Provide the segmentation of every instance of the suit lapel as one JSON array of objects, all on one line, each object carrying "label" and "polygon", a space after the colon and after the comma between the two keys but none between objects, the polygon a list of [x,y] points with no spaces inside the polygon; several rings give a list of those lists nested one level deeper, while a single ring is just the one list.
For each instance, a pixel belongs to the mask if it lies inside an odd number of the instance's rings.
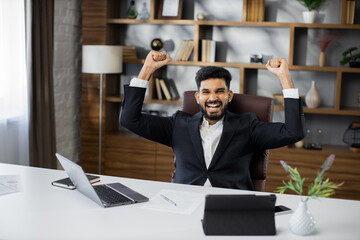
[{"label": "suit lapel", "polygon": [[205,169],[206,167],[203,150],[200,133],[199,130],[199,125],[202,118],[202,114],[203,113],[199,112],[192,117],[188,119],[188,124],[189,128],[188,129],[191,140],[196,149],[196,151],[195,151],[198,158],[202,165],[203,165]]},{"label": "suit lapel", "polygon": [[220,159],[220,157],[230,142],[231,139],[239,123],[238,121],[232,121],[232,116],[233,114],[231,112],[227,111],[224,121],[223,132],[216,150],[209,166],[210,170],[214,164]]}]

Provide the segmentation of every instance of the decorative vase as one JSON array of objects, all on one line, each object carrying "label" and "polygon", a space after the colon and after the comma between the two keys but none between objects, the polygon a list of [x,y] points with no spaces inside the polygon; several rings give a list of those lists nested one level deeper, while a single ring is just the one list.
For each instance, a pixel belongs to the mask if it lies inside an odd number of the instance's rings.
[{"label": "decorative vase", "polygon": [[292,215],[289,221],[288,225],[292,233],[296,234],[297,235],[308,235],[312,233],[315,229],[315,226],[316,222],[309,211],[308,210],[307,205],[307,201],[302,199],[301,200],[296,210]]},{"label": "decorative vase", "polygon": [[307,107],[310,108],[317,108],[320,104],[320,96],[316,88],[316,83],[314,79],[312,82],[312,84],[310,90],[308,92],[305,97],[305,102]]},{"label": "decorative vase", "polygon": [[319,65],[320,67],[324,67],[326,63],[326,56],[324,52],[322,51],[321,50],[319,57]]},{"label": "decorative vase", "polygon": [[199,20],[205,20],[205,14],[203,13],[197,13],[196,15],[196,19]]},{"label": "decorative vase", "polygon": [[314,23],[316,15],[316,11],[306,11],[302,12],[304,23]]},{"label": "decorative vase", "polygon": [[145,3],[144,1],[143,6],[140,12],[139,17],[141,20],[145,20],[149,19],[150,15],[148,9],[146,5],[146,1]]},{"label": "decorative vase", "polygon": [[127,11],[127,15],[129,19],[136,19],[138,15],[138,12],[135,5],[135,1],[133,0],[130,3],[130,5]]}]

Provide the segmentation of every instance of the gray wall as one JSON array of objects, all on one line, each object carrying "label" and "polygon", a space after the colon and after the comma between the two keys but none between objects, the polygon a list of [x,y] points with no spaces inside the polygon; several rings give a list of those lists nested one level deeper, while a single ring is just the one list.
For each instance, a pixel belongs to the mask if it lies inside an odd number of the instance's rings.
[{"label": "gray wall", "polygon": [[55,106],[56,130],[56,147],[58,152],[76,162],[80,162],[81,144],[81,129],[80,125],[81,121],[81,84],[80,80],[81,74],[81,46],[82,42],[81,33],[81,0],[55,0],[54,43],[54,84]]}]

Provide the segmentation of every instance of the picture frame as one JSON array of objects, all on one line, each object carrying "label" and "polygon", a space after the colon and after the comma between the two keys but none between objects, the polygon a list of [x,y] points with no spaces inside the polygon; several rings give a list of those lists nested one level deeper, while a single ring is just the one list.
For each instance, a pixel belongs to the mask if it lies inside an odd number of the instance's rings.
[{"label": "picture frame", "polygon": [[158,19],[181,19],[182,12],[183,0],[160,0],[159,10],[158,15]]}]

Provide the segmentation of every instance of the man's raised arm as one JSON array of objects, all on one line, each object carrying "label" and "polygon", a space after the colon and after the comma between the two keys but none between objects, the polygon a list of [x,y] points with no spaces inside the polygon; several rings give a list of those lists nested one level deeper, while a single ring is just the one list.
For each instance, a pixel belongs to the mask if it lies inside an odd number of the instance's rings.
[{"label": "man's raised arm", "polygon": [[167,64],[171,61],[170,57],[165,53],[154,51],[150,51],[145,60],[145,62],[138,76],[139,79],[145,80],[149,81],[150,78],[153,73],[158,69],[163,66]]},{"label": "man's raised arm", "polygon": [[281,85],[283,89],[284,98],[299,98],[298,88],[294,88],[294,87],[290,74],[288,67],[288,65],[285,58],[276,58],[278,59],[274,59],[268,60],[268,61],[266,65],[267,69],[276,76],[280,81]]}]

